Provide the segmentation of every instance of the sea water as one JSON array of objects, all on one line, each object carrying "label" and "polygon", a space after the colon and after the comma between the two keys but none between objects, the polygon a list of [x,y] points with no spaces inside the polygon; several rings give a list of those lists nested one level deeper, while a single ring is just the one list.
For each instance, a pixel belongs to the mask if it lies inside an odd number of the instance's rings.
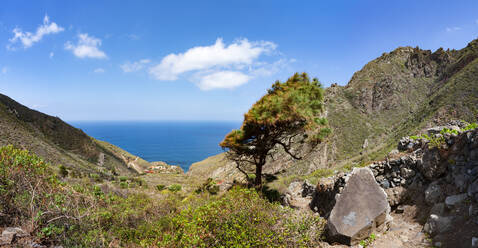
[{"label": "sea water", "polygon": [[82,121],[80,122],[71,122],[72,125],[82,130],[87,134],[97,139],[105,141],[115,145],[125,150],[150,162],[157,161],[162,161],[172,165],[178,165],[186,172],[191,164],[217,154],[223,152],[219,144],[227,133],[240,127],[241,122],[195,121],[160,121],[152,122],[110,121],[106,122],[102,121]]}]

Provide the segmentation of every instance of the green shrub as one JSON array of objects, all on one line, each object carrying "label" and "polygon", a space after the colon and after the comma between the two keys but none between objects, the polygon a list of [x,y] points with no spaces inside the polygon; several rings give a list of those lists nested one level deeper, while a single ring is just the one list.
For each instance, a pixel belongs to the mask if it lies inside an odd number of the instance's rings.
[{"label": "green shrub", "polygon": [[28,225],[34,234],[38,234],[38,236],[42,241],[47,242],[53,240],[61,240],[66,238],[71,227],[77,225],[81,218],[90,207],[90,203],[92,199],[89,195],[80,194],[74,188],[63,183],[58,180],[50,165],[46,163],[40,158],[26,150],[20,150],[11,146],[0,147],[0,213],[0,225],[4,226],[13,225]]},{"label": "green shrub", "polygon": [[99,174],[93,173],[92,173],[88,176],[96,182],[101,182],[103,181]]},{"label": "green shrub", "polygon": [[159,191],[161,191],[167,188],[165,187],[167,186],[160,184],[158,185],[156,185],[156,189]]},{"label": "green shrub", "polygon": [[60,165],[59,169],[59,173],[62,178],[63,176],[63,178],[68,176],[69,173],[67,169],[64,165]]},{"label": "green shrub", "polygon": [[120,182],[126,182],[128,178],[125,176],[120,176],[119,178]]},{"label": "green shrub", "polygon": [[465,131],[476,129],[478,128],[478,123],[472,123],[468,125],[462,130]]},{"label": "green shrub", "polygon": [[119,184],[121,188],[125,189],[129,187],[129,186],[127,182],[120,182],[120,184]]},{"label": "green shrub", "polygon": [[454,129],[444,128],[440,131],[440,134],[444,135],[448,133],[449,134],[454,134],[458,135],[459,133],[459,131]]},{"label": "green shrub", "polygon": [[311,234],[307,232],[314,225],[320,231],[325,222],[320,217],[304,218],[300,217],[296,219],[292,218],[293,214],[291,209],[283,208],[278,204],[271,203],[261,198],[255,190],[235,187],[222,197],[199,206],[189,207],[183,210],[171,219],[171,227],[165,229],[162,237],[157,245],[161,247],[287,247],[300,247],[317,245],[318,239],[321,235],[320,233]]},{"label": "green shrub", "polygon": [[169,186],[168,189],[168,190],[172,192],[176,192],[181,191],[182,187],[182,186],[177,184],[173,184]]}]

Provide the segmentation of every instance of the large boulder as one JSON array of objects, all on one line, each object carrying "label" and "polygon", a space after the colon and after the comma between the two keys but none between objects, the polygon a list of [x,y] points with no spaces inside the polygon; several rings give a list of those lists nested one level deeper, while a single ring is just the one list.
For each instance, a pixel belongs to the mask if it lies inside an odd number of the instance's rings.
[{"label": "large boulder", "polygon": [[370,168],[355,168],[347,182],[342,192],[338,197],[337,201],[330,214],[327,224],[327,237],[330,242],[337,242],[348,245],[354,245],[358,243],[363,239],[368,237],[373,232],[381,231],[391,218],[390,214],[390,206],[387,200],[387,196],[383,189],[377,183]]}]

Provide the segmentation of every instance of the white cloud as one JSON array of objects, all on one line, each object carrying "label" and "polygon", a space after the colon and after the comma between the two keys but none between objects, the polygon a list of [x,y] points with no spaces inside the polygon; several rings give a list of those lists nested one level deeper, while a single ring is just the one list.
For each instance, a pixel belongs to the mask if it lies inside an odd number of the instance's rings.
[{"label": "white cloud", "polygon": [[251,77],[241,72],[235,71],[220,71],[202,76],[197,84],[201,90],[224,89],[231,89],[237,87],[246,83],[251,79]]},{"label": "white cloud", "polygon": [[446,30],[447,32],[451,32],[458,31],[462,29],[461,27],[447,27]]},{"label": "white cloud", "polygon": [[89,36],[87,33],[83,33],[78,35],[78,41],[76,45],[69,41],[65,44],[65,49],[67,50],[71,50],[76,57],[83,58],[93,58],[102,59],[107,58],[106,54],[98,48],[101,46],[101,40],[92,36]]},{"label": "white cloud", "polygon": [[122,65],[120,65],[120,67],[123,71],[127,73],[130,72],[135,72],[141,70],[144,66],[145,65],[151,62],[149,59],[143,59],[132,63],[131,62],[127,62]]},{"label": "white cloud", "polygon": [[3,75],[7,74],[8,70],[9,70],[8,67],[5,66],[1,68],[1,74],[5,74]]},{"label": "white cloud", "polygon": [[94,73],[103,73],[106,71],[102,68],[96,68],[94,71]]},{"label": "white cloud", "polygon": [[209,69],[216,67],[224,67],[238,65],[249,65],[262,54],[273,50],[277,47],[274,43],[265,41],[255,42],[250,42],[246,39],[239,40],[226,47],[221,39],[217,39],[214,45],[208,46],[200,46],[191,48],[184,53],[176,54],[170,54],[163,58],[161,63],[151,68],[150,71],[154,78],[161,80],[174,80],[178,79],[178,76],[186,72]]},{"label": "white cloud", "polygon": [[16,49],[11,45],[19,41],[20,41],[25,49],[31,47],[35,43],[40,41],[45,35],[58,33],[64,31],[64,28],[59,26],[54,22],[50,22],[49,16],[45,15],[43,22],[43,24],[38,27],[35,33],[28,32],[24,32],[19,28],[13,29],[14,37],[9,39],[10,43],[6,48],[10,50]]},{"label": "white cloud", "polygon": [[261,77],[271,76],[277,73],[285,68],[292,63],[296,62],[296,60],[294,59],[287,59],[283,58],[271,63],[263,63],[265,62],[260,63],[256,63],[252,68],[252,65],[249,69],[251,75],[256,76],[263,76]]},{"label": "white cloud", "polygon": [[257,61],[261,55],[272,55],[278,46],[272,42],[266,41],[251,42],[246,39],[238,40],[228,45],[224,44],[221,38],[218,38],[214,44],[209,46],[199,46],[191,48],[183,53],[171,54],[164,57],[159,64],[150,67],[149,72],[154,79],[171,81],[179,79],[182,75],[193,75],[188,79],[194,83],[203,90],[222,89],[231,89],[237,87],[246,83],[256,76],[272,75],[278,71],[277,69],[283,61],[273,63],[271,64]]},{"label": "white cloud", "polygon": [[52,52],[49,53],[49,58],[53,58],[54,57],[54,53]]}]

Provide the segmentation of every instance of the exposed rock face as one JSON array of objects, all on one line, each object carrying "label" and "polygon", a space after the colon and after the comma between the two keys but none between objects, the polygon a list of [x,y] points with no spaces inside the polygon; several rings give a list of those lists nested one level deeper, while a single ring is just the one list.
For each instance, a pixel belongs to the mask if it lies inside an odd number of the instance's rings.
[{"label": "exposed rock face", "polygon": [[372,172],[369,168],[355,168],[345,186],[342,192],[338,197],[337,202],[332,210],[327,222],[327,233],[329,241],[336,241],[344,244],[353,245],[357,243],[361,240],[367,237],[378,228],[385,224],[390,218],[390,207],[387,200],[387,196],[384,191],[376,182]]}]

